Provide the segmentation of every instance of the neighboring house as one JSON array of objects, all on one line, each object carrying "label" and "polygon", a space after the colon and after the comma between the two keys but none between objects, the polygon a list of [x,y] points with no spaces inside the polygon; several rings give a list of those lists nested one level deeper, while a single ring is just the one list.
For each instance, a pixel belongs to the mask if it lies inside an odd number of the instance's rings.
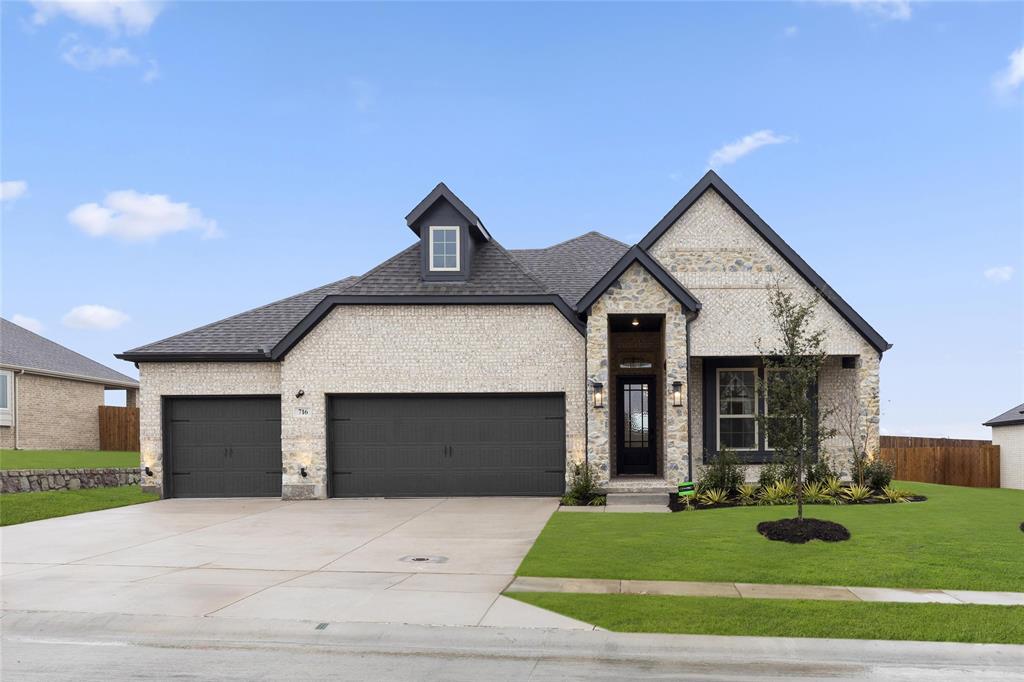
[{"label": "neighboring house", "polygon": [[104,405],[106,389],[126,390],[126,405],[135,406],[139,383],[131,378],[4,319],[0,319],[0,447],[26,449],[100,449],[100,440],[98,407]]},{"label": "neighboring house", "polygon": [[1000,486],[1004,488],[1024,489],[1024,402],[983,424],[992,428],[992,444],[1000,446]]},{"label": "neighboring house", "polygon": [[[828,358],[818,386],[821,400],[853,399],[870,452],[878,451],[879,359],[890,345],[714,173],[710,171],[635,247],[593,232],[542,249],[506,250],[490,234],[479,217],[441,183],[405,219],[417,240],[409,247],[360,277],[348,278],[119,355],[138,364],[141,377],[141,442],[146,486],[169,496],[283,495],[286,499],[337,496],[557,495],[562,492],[572,463],[587,460],[598,468],[601,485],[611,491],[672,488],[726,445],[751,464],[771,461],[772,453],[754,418],[765,407],[755,395],[756,378],[764,372],[757,345],[776,339],[767,304],[770,285],[777,284],[808,296],[819,290],[826,301],[817,308],[815,324],[825,329]],[[848,455],[839,439],[829,442],[828,454],[845,463]]]}]

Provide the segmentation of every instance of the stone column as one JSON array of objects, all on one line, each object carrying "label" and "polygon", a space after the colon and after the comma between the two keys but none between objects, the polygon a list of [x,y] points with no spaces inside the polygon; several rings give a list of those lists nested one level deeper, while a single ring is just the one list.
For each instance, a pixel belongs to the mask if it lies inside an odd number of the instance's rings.
[{"label": "stone column", "polygon": [[[688,459],[690,455],[688,448],[688,438],[687,415],[689,407],[689,376],[686,353],[686,319],[681,307],[677,302],[672,310],[666,313],[664,334],[665,354],[665,381],[663,437],[665,460],[663,475],[668,483],[673,484],[686,480]],[[681,406],[674,406],[673,382],[681,382]]]},{"label": "stone column", "polygon": [[[587,425],[587,448],[589,463],[596,468],[598,485],[605,486],[610,480],[610,459],[608,394],[611,389],[609,385],[608,334],[608,319],[603,299],[594,304],[588,319],[586,365],[587,391],[586,396],[588,416]],[[601,409],[594,406],[594,383],[603,383],[604,397],[604,405]]]},{"label": "stone column", "polygon": [[865,437],[865,449],[869,458],[875,458],[879,453],[880,398],[879,383],[880,355],[872,348],[866,347],[860,356],[857,371],[857,393],[860,406],[861,429]]}]

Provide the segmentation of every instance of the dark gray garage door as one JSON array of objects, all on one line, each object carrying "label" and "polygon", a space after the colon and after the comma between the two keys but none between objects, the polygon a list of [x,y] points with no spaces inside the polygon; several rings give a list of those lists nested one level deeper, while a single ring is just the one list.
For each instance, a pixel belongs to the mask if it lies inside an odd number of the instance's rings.
[{"label": "dark gray garage door", "polygon": [[254,398],[168,398],[165,404],[166,451],[169,456],[171,494],[176,497],[272,497],[281,495],[282,462],[281,457],[281,409],[279,397]]},{"label": "dark gray garage door", "polygon": [[328,417],[332,496],[340,497],[397,496],[561,495],[564,488],[565,444],[565,412],[563,395],[507,395],[437,396],[387,395],[383,396],[331,396]]}]

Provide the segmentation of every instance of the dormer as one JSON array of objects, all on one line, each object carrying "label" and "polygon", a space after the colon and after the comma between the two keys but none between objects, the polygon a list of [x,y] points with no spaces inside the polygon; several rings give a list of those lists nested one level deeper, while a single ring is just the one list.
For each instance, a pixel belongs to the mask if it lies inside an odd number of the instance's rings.
[{"label": "dormer", "polygon": [[439,183],[406,217],[407,224],[421,239],[421,274],[424,281],[466,281],[470,277],[473,255],[478,247],[490,240],[490,236],[480,219],[443,183]]}]

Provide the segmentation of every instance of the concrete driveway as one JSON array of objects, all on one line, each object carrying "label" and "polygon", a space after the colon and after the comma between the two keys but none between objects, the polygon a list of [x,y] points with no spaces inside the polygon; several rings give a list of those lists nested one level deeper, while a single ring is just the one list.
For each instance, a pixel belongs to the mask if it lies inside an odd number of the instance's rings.
[{"label": "concrete driveway", "polygon": [[12,526],[0,531],[2,600],[4,610],[161,615],[241,619],[281,619],[320,622],[360,622],[590,629],[588,625],[499,596],[557,505],[557,500],[533,498],[459,498],[455,499],[373,499],[288,502],[261,499],[169,500]]}]

